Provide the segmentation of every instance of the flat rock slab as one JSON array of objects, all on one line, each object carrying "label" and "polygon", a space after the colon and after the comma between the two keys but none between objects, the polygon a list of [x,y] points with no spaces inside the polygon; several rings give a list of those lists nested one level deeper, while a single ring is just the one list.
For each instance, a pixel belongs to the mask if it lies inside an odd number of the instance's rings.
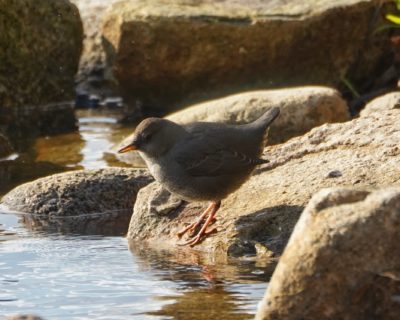
[{"label": "flat rock slab", "polygon": [[[400,109],[389,109],[344,123],[326,124],[314,129],[304,136],[292,139],[284,144],[266,147],[264,157],[272,162],[258,168],[248,182],[223,201],[215,225],[220,232],[212,235],[197,247],[201,250],[237,256],[255,253],[273,255],[280,254],[300,214],[314,193],[323,188],[338,186],[376,186],[400,184],[400,126],[398,120],[400,116]],[[158,183],[153,183],[139,191],[130,225],[127,239],[144,239],[150,242],[167,242],[172,246],[179,243],[176,233],[185,224],[194,220],[206,205],[198,203],[182,204],[175,198],[159,190]]]},{"label": "flat rock slab", "polygon": [[312,198],[297,224],[269,284],[265,297],[260,305],[256,319],[291,319],[398,319],[400,314],[400,305],[397,300],[400,293],[400,274],[399,270],[400,258],[395,252],[399,251],[400,235],[400,187],[379,190],[363,189],[324,189]]},{"label": "flat rock slab", "polygon": [[39,179],[19,186],[11,191],[2,198],[1,205],[12,211],[22,214],[24,222],[35,229],[48,230],[54,230],[73,233],[119,235],[126,233],[136,196],[139,189],[153,180],[145,170],[140,170],[120,168],[108,168],[106,169],[73,171],[54,175]]},{"label": "flat rock slab", "polygon": [[[275,90],[266,90],[241,93],[191,106],[168,116],[166,118],[180,124],[186,124],[198,121],[217,122],[232,124],[240,124],[252,122],[258,118],[269,109],[273,107],[279,107],[281,111],[280,115],[270,127],[268,143],[272,144],[284,142],[295,136],[301,135],[316,127],[325,123],[342,122],[350,119],[347,105],[338,91],[331,88],[314,86],[304,87]],[[116,154],[117,159],[135,165],[143,165],[143,161],[137,153],[130,153]],[[116,147],[115,152],[132,141],[132,134],[126,138]]]},{"label": "flat rock slab", "polygon": [[376,72],[379,63],[384,55],[389,53],[387,34],[371,35],[371,25],[375,25],[380,2],[375,0],[305,1],[262,1],[258,0],[244,1],[193,1],[179,0],[169,1],[154,0],[150,1],[123,1],[115,4],[105,17],[103,28],[103,35],[108,61],[118,82],[125,100],[132,105],[139,101],[143,108],[164,112],[179,108],[192,102],[202,101],[240,91],[281,86],[313,84],[338,85],[351,69],[352,82],[357,85]]}]

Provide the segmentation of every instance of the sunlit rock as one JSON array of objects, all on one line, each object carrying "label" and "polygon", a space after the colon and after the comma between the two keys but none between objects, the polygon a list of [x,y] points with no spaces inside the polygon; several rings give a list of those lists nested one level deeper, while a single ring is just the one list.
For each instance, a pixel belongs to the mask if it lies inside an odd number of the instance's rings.
[{"label": "sunlit rock", "polygon": [[[347,122],[332,124],[325,124],[312,130],[304,136],[294,138],[281,145],[270,146],[265,149],[264,156],[271,162],[256,169],[252,177],[237,191],[222,201],[222,206],[216,216],[217,220],[214,225],[219,231],[206,239],[196,248],[217,253],[237,256],[269,253],[273,256],[281,253],[301,212],[312,196],[322,188],[331,187],[354,186],[358,187],[373,186],[400,185],[400,150],[398,146],[400,139],[400,127],[398,123],[400,109],[389,109]],[[175,234],[185,224],[194,220],[207,204],[193,203],[179,203],[176,198],[159,191],[158,183],[153,183],[139,191],[128,233],[128,239],[141,239],[152,243],[163,242],[173,246],[181,242]],[[328,176],[332,171],[339,171],[340,175]]]},{"label": "sunlit rock", "polygon": [[332,188],[323,190],[312,198],[298,222],[268,286],[267,292],[260,306],[256,319],[285,319],[289,320],[300,319],[398,319],[400,314],[399,295],[400,297],[399,272],[400,258],[394,253],[398,251],[400,240],[400,187],[373,191],[369,189]]},{"label": "sunlit rock", "polygon": [[120,235],[126,232],[138,190],[153,180],[146,171],[141,170],[118,168],[109,168],[105,169],[73,171],[49,176],[27,183],[15,188],[2,198],[1,204],[9,210],[22,214],[23,221],[31,228],[39,230],[58,231],[72,233],[95,234]]},{"label": "sunlit rock", "polygon": [[166,112],[194,102],[203,101],[241,91],[297,85],[320,84],[335,86],[343,83],[344,76],[356,86],[368,82],[376,73],[383,58],[389,54],[388,33],[372,34],[373,27],[384,21],[377,13],[380,9],[381,1],[347,0],[333,1],[329,0],[315,1],[266,1],[254,0],[246,1],[178,0],[172,1],[152,0],[148,1],[123,1],[115,4],[105,17],[103,34],[108,63],[113,71],[125,100],[132,105],[136,104],[142,110]]}]

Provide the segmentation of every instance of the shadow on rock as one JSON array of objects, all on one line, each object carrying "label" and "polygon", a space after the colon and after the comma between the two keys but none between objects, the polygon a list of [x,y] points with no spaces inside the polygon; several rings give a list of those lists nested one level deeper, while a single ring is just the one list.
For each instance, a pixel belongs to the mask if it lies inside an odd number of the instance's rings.
[{"label": "shadow on rock", "polygon": [[239,256],[256,254],[261,257],[273,257],[281,254],[288,240],[292,230],[304,208],[303,206],[293,205],[278,205],[253,212],[247,215],[239,217],[235,222],[237,234],[236,241],[229,247],[228,254],[231,256]]}]

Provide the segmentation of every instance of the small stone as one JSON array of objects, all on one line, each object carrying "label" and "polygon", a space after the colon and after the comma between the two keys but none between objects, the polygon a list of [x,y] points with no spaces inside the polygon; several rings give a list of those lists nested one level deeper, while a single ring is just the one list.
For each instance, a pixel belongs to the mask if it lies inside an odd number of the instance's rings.
[{"label": "small stone", "polygon": [[327,178],[335,178],[340,177],[342,176],[342,172],[338,170],[332,170],[334,171],[330,171],[327,176]]}]

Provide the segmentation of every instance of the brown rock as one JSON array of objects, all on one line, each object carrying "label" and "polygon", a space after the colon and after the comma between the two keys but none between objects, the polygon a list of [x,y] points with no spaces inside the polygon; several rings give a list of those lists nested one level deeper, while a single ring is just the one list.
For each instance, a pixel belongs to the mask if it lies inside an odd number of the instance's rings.
[{"label": "brown rock", "polygon": [[296,226],[269,284],[265,297],[260,305],[256,319],[349,319],[398,319],[400,315],[400,306],[398,302],[400,291],[400,258],[394,253],[398,251],[400,240],[400,187],[374,191],[350,189],[325,189],[314,196],[302,214]]},{"label": "brown rock", "polygon": [[[103,33],[108,61],[113,67],[114,74],[119,83],[124,98],[133,105],[138,101],[146,108],[166,112],[186,104],[245,90],[292,85],[303,85],[313,83],[336,86],[351,69],[352,82],[358,86],[375,72],[382,57],[389,52],[389,42],[386,34],[370,35],[371,24],[380,22],[375,20],[380,1],[349,0],[331,1],[268,1],[253,0],[249,1],[214,1],[210,0],[196,1],[178,0],[172,1],[153,0],[149,1],[124,1],[116,3],[105,18]],[[370,40],[366,48],[366,36]]]},{"label": "brown rock", "polygon": [[[165,118],[180,124],[186,124],[198,121],[205,121],[237,124],[251,122],[255,120],[269,108],[277,106],[282,110],[278,119],[274,121],[269,132],[269,143],[273,144],[283,142],[295,136],[301,135],[315,127],[325,123],[348,121],[350,117],[346,103],[335,89],[321,87],[302,87],[289,89],[256,91],[237,94],[223,98],[191,106],[181,111],[171,114]],[[138,154],[133,152],[120,154],[116,153],[116,157],[122,161],[137,166],[144,166],[143,161]],[[115,148],[114,153],[132,140],[133,134],[126,138]]]},{"label": "brown rock", "polygon": [[79,88],[84,89],[94,89],[89,85],[94,83],[97,86],[99,86],[99,81],[105,81],[107,77],[106,62],[105,63],[106,58],[102,43],[102,37],[101,33],[103,16],[107,10],[112,4],[119,0],[109,0],[105,1],[93,0],[71,0],[79,9],[84,29],[84,44],[77,77],[79,84]]},{"label": "brown rock", "polygon": [[58,132],[76,127],[72,108],[70,106],[61,108],[57,104],[66,100],[72,100],[74,93],[74,76],[77,70],[82,46],[82,26],[77,8],[67,0],[54,1],[40,0],[36,1],[24,0],[16,1],[0,0],[0,9],[1,13],[0,28],[0,127],[14,133],[16,129],[27,130],[32,134],[36,131],[47,133],[53,130]]},{"label": "brown rock", "polygon": [[141,170],[118,168],[109,168],[94,170],[83,170],[53,175],[30,182],[17,187],[4,196],[0,204],[8,210],[15,211],[23,214],[24,223],[35,229],[44,229],[75,233],[116,235],[125,234],[138,190],[153,180],[146,171]]},{"label": "brown rock", "polygon": [[[322,188],[338,186],[375,186],[399,184],[400,178],[400,149],[398,145],[400,138],[400,129],[398,122],[400,115],[399,108],[376,113],[347,122],[335,124],[326,124],[314,129],[304,136],[292,139],[284,144],[267,147],[264,156],[272,162],[258,168],[250,180],[237,191],[223,201],[215,225],[220,230],[197,247],[201,250],[206,250],[222,254],[239,255],[259,252],[262,245],[272,254],[280,254],[300,214],[312,195]],[[159,241],[168,242],[173,245],[179,242],[175,234],[184,224],[195,219],[199,212],[206,204],[193,203],[180,205],[177,201],[157,191],[158,185],[153,183],[139,191],[128,233],[128,239],[144,239],[155,244]],[[329,176],[332,171],[338,171],[341,175],[335,174]]]}]

